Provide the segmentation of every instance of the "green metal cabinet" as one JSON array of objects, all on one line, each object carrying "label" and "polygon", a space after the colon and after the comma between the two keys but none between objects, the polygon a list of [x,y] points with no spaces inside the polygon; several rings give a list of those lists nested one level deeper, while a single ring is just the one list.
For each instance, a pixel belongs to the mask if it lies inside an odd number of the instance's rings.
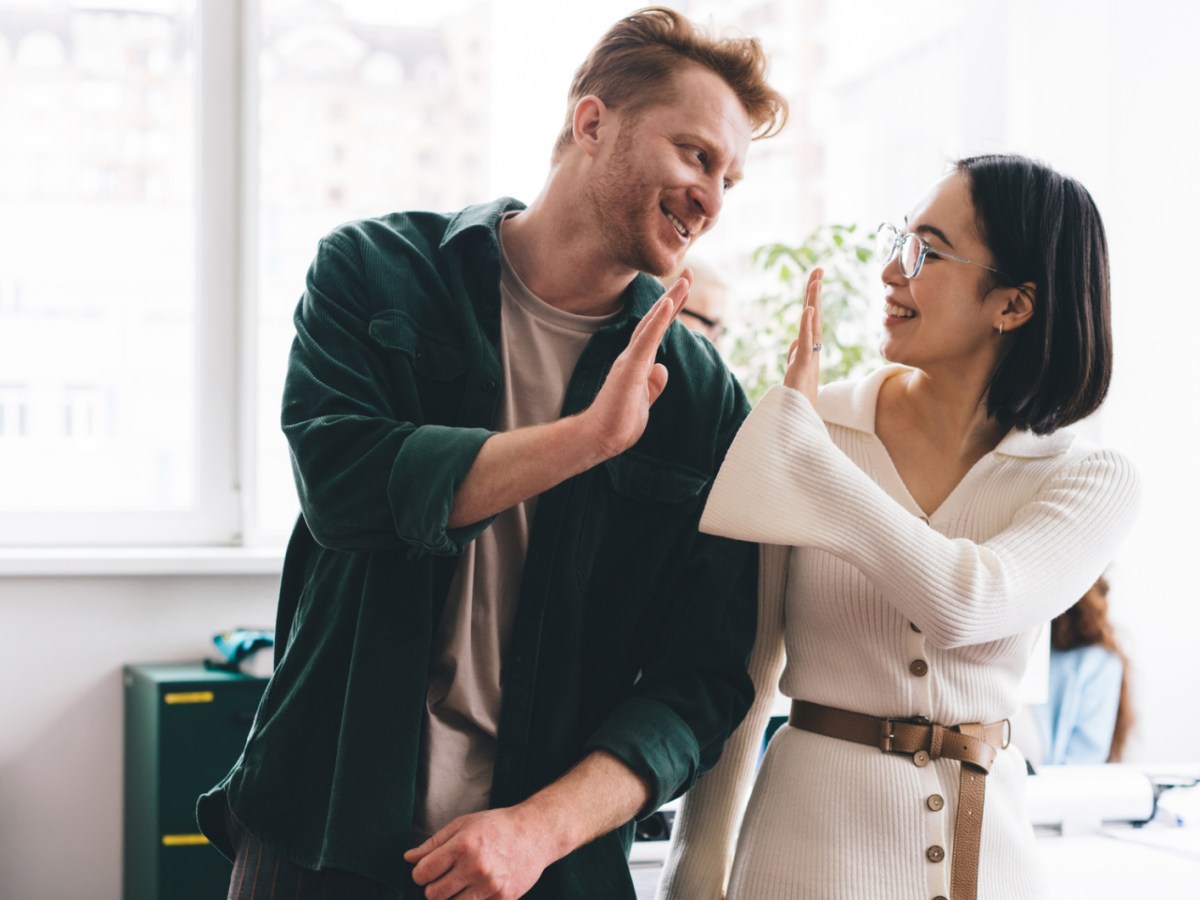
[{"label": "green metal cabinet", "polygon": [[124,670],[125,704],[124,797],[124,900],[219,900],[227,894],[231,866],[198,832],[195,819],[196,798],[222,778],[240,754],[267,680],[240,674],[208,670],[201,664],[127,665]]}]

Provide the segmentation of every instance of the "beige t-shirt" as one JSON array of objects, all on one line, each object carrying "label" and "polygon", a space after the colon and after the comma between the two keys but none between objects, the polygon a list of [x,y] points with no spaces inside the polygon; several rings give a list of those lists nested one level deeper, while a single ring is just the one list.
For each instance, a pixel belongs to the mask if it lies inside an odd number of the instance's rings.
[{"label": "beige t-shirt", "polygon": [[[431,835],[456,817],[488,808],[503,686],[503,665],[515,611],[537,497],[502,512],[466,549],[458,565],[435,636],[428,684],[422,750],[423,785],[419,785],[414,828]],[[502,432],[559,419],[568,382],[584,347],[594,332],[616,316],[592,317],[562,312],[539,299],[522,283],[501,252],[501,325],[499,354],[504,381],[493,430]]]}]

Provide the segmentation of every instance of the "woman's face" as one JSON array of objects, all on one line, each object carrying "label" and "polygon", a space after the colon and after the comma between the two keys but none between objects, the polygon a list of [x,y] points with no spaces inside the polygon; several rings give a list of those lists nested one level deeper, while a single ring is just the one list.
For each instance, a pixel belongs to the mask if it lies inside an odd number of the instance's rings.
[{"label": "woman's face", "polygon": [[956,172],[937,183],[926,197],[920,201],[899,228],[922,237],[931,247],[917,276],[909,280],[902,272],[897,258],[892,258],[881,273],[885,288],[885,330],[880,352],[887,360],[922,369],[985,366],[989,374],[999,360],[1000,341],[995,329],[1004,300],[996,293],[983,297],[991,273],[977,265],[937,256],[939,249],[987,266],[995,266],[994,258],[978,232],[969,184],[965,176]]}]

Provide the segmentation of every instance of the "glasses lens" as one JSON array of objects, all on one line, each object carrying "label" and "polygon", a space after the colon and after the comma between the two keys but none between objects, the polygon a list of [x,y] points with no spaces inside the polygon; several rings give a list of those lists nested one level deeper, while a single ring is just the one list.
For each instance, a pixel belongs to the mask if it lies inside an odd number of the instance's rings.
[{"label": "glasses lens", "polygon": [[900,268],[905,277],[912,278],[917,273],[921,260],[921,242],[915,234],[910,233],[904,236],[900,249]]},{"label": "glasses lens", "polygon": [[877,257],[881,263],[885,264],[890,261],[895,252],[898,231],[894,226],[884,223],[879,226],[876,235],[876,251]]}]

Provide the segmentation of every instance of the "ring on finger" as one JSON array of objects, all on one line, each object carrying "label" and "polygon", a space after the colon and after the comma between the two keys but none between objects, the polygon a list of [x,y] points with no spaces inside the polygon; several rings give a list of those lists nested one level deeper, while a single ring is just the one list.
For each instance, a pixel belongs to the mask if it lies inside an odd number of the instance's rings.
[{"label": "ring on finger", "polygon": [[812,344],[812,351],[819,351],[822,349],[823,345],[821,342],[816,342]]}]

